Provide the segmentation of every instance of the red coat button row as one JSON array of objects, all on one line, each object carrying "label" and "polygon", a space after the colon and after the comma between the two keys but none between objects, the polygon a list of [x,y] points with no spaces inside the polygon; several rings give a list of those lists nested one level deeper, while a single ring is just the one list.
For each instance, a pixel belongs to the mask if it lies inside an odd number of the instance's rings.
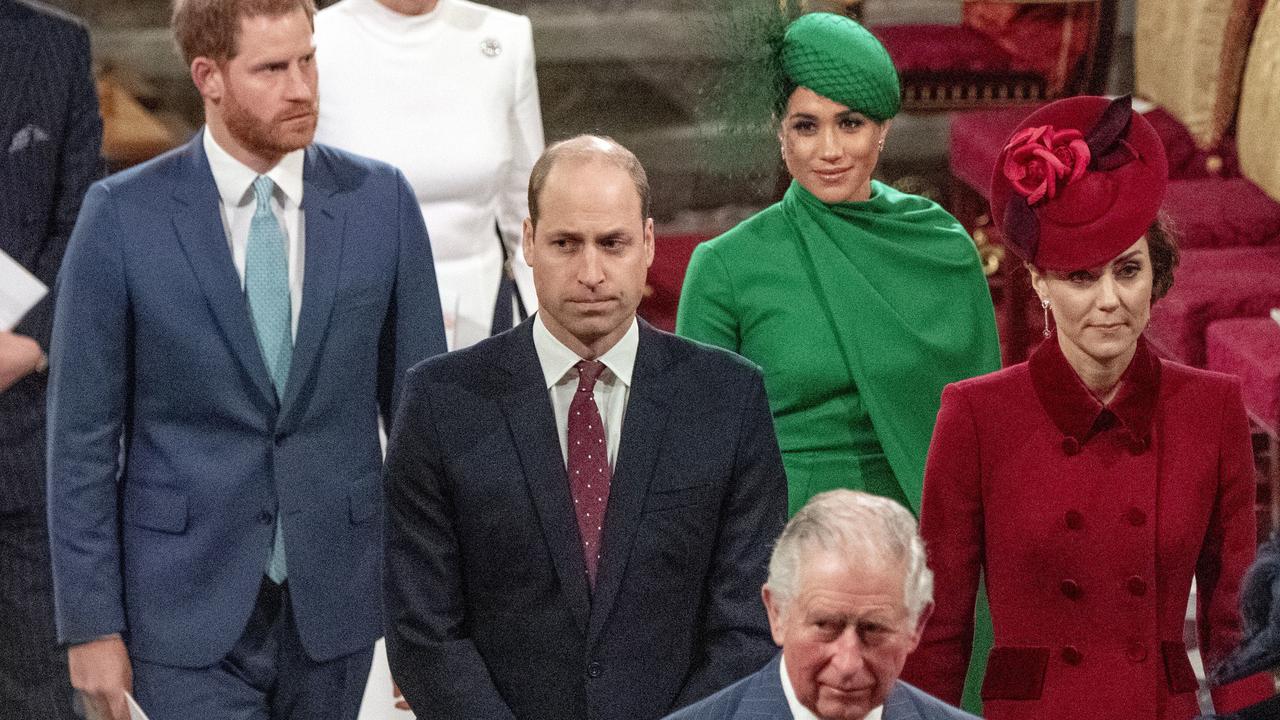
[{"label": "red coat button row", "polygon": [[[1060,584],[1060,591],[1066,597],[1073,600],[1078,600],[1083,597],[1084,592],[1082,586],[1076,581],[1072,579],[1063,579]],[[1142,577],[1135,575],[1127,579],[1125,587],[1130,594],[1136,597],[1140,597],[1146,594],[1148,588],[1148,584]]]},{"label": "red coat button row", "polygon": [[[1061,649],[1060,656],[1067,665],[1078,666],[1084,661],[1084,653],[1075,646],[1067,646]],[[1133,641],[1126,646],[1125,653],[1126,657],[1132,662],[1136,663],[1144,661],[1147,656],[1147,651],[1145,647],[1141,642]]]}]

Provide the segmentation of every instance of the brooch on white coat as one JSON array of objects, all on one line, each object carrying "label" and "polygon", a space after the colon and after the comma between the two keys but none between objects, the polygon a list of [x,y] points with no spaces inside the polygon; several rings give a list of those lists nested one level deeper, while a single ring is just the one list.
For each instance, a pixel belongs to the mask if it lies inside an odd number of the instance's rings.
[{"label": "brooch on white coat", "polygon": [[486,38],[480,45],[482,53],[488,57],[498,57],[502,52],[502,47],[498,40],[494,38]]}]

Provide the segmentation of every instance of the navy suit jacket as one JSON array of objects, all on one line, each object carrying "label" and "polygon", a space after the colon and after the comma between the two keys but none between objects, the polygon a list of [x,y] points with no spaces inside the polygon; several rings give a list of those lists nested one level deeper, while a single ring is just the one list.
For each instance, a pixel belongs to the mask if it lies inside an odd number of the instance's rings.
[{"label": "navy suit jacket", "polygon": [[[780,677],[780,653],[761,670],[701,701],[669,716],[665,720],[790,720],[793,716],[785,696]],[[951,706],[902,681],[897,681],[884,704],[882,720],[978,720],[975,716]]]},{"label": "navy suit jacket", "polygon": [[[92,74],[88,32],[78,20],[42,5],[13,0],[0,0],[0,249],[52,288],[82,199],[90,183],[101,176],[100,148],[102,128]],[[45,375],[33,373],[0,394],[0,512],[28,507],[39,508],[44,502]],[[52,320],[52,293],[23,317],[13,332],[33,338],[47,351]]]},{"label": "navy suit jacket", "polygon": [[760,597],[771,545],[786,520],[785,477],[759,369],[737,356],[641,325],[636,361],[607,507],[600,565],[594,591],[589,586],[552,406],[533,342],[532,321],[461,351],[430,360],[411,371],[388,451],[386,584],[387,644],[393,673],[419,718],[646,720],[705,696],[765,664],[774,651]]},{"label": "navy suit jacket", "polygon": [[176,666],[201,667],[223,658],[244,630],[265,570],[276,513],[282,513],[293,607],[303,646],[314,660],[326,660],[368,647],[383,633],[378,589],[382,520],[378,416],[390,417],[404,373],[414,364],[446,349],[430,250],[418,204],[399,170],[319,144],[306,148],[304,169],[305,269],[302,302],[288,381],[279,403],[266,369],[224,229],[215,184],[199,134],[186,146],[93,185],[84,202],[59,278],[49,408],[49,508],[59,637],[69,643],[121,631],[135,658]]}]

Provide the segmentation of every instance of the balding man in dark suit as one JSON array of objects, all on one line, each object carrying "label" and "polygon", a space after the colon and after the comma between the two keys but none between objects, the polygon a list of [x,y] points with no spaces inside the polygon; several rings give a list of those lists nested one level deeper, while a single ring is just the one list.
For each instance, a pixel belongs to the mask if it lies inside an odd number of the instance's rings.
[{"label": "balding man in dark suit", "polygon": [[554,145],[533,167],[523,245],[540,302],[537,315],[518,327],[463,350],[425,362],[412,370],[387,451],[386,642],[393,673],[420,720],[647,720],[705,696],[765,664],[774,652],[756,593],[764,579],[769,543],[784,524],[786,493],[784,473],[759,369],[735,355],[655,330],[634,316],[655,247],[644,172],[633,154],[607,139],[585,136]]},{"label": "balding man in dark suit", "polygon": [[[100,175],[101,125],[91,71],[88,33],[79,20],[26,0],[0,0],[0,169],[0,249],[50,287],[56,275],[83,196],[89,184]],[[47,297],[10,330],[0,328],[0,649],[0,717],[72,718],[65,654],[55,641],[44,491],[45,377],[52,313],[52,297]]]}]

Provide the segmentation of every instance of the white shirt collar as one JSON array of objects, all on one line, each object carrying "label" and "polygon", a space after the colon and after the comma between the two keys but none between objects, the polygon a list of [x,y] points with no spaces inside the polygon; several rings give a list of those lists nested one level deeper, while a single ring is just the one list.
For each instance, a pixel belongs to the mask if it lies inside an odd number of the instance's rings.
[{"label": "white shirt collar", "polygon": [[[793,720],[821,720],[817,715],[801,704],[796,695],[786,670],[785,657],[783,657],[779,665],[783,691],[792,714]],[[875,707],[862,720],[882,720],[883,705]]]},{"label": "white shirt collar", "polygon": [[[535,317],[533,332],[534,344],[548,390],[561,381],[581,358],[556,338],[545,325],[542,312],[538,312]],[[598,358],[625,386],[630,387],[637,353],[639,332],[637,320],[633,317],[630,327],[615,345]]]},{"label": "white shirt collar", "polygon": [[[206,126],[203,132],[203,144],[217,188],[224,204],[228,206],[239,206],[252,201],[251,186],[259,174],[235,158],[219,145]],[[270,178],[293,206],[300,207],[303,193],[303,170],[305,162],[305,149],[289,152],[272,168],[265,175]]]}]

